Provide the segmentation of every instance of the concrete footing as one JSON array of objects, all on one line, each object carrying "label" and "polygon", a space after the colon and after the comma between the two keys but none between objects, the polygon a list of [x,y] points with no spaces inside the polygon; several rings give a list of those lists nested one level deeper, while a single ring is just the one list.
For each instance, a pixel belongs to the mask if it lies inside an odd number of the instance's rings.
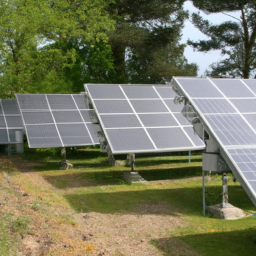
[{"label": "concrete footing", "polygon": [[209,213],[212,214],[217,217],[221,219],[230,220],[231,220],[239,219],[246,216],[241,209],[234,206],[228,203],[225,208],[222,208],[222,205],[220,204],[215,205],[207,207]]},{"label": "concrete footing", "polygon": [[126,171],[124,172],[123,173],[123,178],[125,182],[132,183],[138,183],[145,182],[145,180],[137,173],[139,172],[134,172]]}]

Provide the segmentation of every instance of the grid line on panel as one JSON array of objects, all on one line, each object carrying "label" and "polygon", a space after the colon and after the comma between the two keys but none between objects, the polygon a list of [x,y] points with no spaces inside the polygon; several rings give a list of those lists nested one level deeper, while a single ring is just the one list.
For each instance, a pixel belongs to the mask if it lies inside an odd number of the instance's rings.
[{"label": "grid line on panel", "polygon": [[[183,127],[175,115],[172,113],[163,99],[156,89],[154,85],[153,87],[158,95],[162,102],[168,110],[168,112],[172,115],[175,120],[179,125],[179,127],[183,130]],[[187,133],[183,131],[184,133],[189,140],[195,148],[196,145],[195,144]]]},{"label": "grid line on panel", "polygon": [[228,149],[227,151],[231,159],[235,164],[240,172],[240,173],[244,178],[243,180],[247,185],[249,187],[254,191],[255,194],[256,190],[255,184],[256,178],[256,148],[250,148],[242,149],[238,148],[240,149]]},{"label": "grid line on panel", "polygon": [[[208,79],[204,78],[190,78],[178,77],[174,77],[175,81],[178,85],[189,93],[191,98],[221,98],[221,95],[219,91],[215,89],[217,88],[211,84]],[[205,94],[205,88],[207,88],[207,94]],[[189,81],[189,86],[187,82],[187,81]],[[194,86],[192,85],[196,85],[196,87]]]},{"label": "grid line on panel", "polygon": [[[216,88],[218,88],[221,93],[225,95],[225,97],[230,98],[236,98],[236,97],[240,98],[241,96],[247,98],[254,97],[255,95],[246,87],[245,87],[244,83],[240,82],[242,81],[238,79],[225,79],[211,78],[207,77],[208,80],[212,82]],[[240,88],[242,85],[244,89],[240,90]]]},{"label": "grid line on panel", "polygon": [[[84,120],[79,108],[78,107],[78,106],[72,94],[71,96],[79,113],[81,118],[82,118],[83,122]],[[93,143],[94,142],[91,134],[85,122],[82,123],[84,124],[89,135],[92,142]]]},{"label": "grid line on panel", "polygon": [[200,106],[201,112],[204,114],[225,114],[236,113],[235,109],[232,106],[227,100],[222,98],[223,99],[193,99],[196,104]]},{"label": "grid line on panel", "polygon": [[[207,115],[206,117],[207,121],[209,121],[217,136],[221,139],[224,146],[229,145],[250,145],[256,143],[256,139],[254,135],[254,131],[253,131],[245,124],[241,125],[242,124],[240,123],[245,121],[238,115],[225,115],[227,116],[220,115],[218,119],[215,116],[211,116],[209,119]],[[232,143],[232,140],[235,141],[236,144]],[[246,126],[247,130],[244,128],[244,125]],[[223,136],[219,137],[221,133]],[[238,116],[238,119],[234,118]],[[227,137],[226,135],[230,136],[231,137]],[[243,133],[240,132],[243,131]],[[225,141],[224,139],[225,136]]]},{"label": "grid line on panel", "polygon": [[142,127],[146,133],[148,137],[153,145],[156,150],[157,148],[153,140],[149,134],[147,130],[142,122],[139,117],[131,103],[124,91],[122,87],[119,85],[119,87],[123,93],[126,99],[130,105],[134,113],[138,119]]},{"label": "grid line on panel", "polygon": [[88,108],[85,103],[85,95],[83,94],[71,94],[76,104],[76,105],[79,109],[80,111],[80,109],[87,110]]},{"label": "grid line on panel", "polygon": [[241,79],[239,80],[250,90],[253,94],[254,95],[256,96],[255,92]]},{"label": "grid line on panel", "polygon": [[52,112],[48,99],[46,94],[45,93],[46,100],[51,114],[53,119],[54,123],[55,126],[60,140],[62,145],[63,148],[64,146],[64,144],[60,135],[56,122],[53,114],[52,113]]},{"label": "grid line on panel", "polygon": [[251,129],[254,133],[256,136],[256,133],[254,129],[253,128],[246,119],[241,113],[234,105],[224,94],[225,93],[221,93],[223,92],[215,85],[213,81],[212,81],[207,77],[208,80],[214,85],[217,90],[219,90],[219,91],[224,97],[233,107],[242,118]]},{"label": "grid line on panel", "polygon": [[2,105],[3,109],[2,110],[4,114],[4,115],[8,116],[15,115],[20,115],[20,111],[18,107],[17,100],[9,99],[11,100],[2,100]]},{"label": "grid line on panel", "polygon": [[[7,125],[7,121],[5,116],[4,111],[3,112],[3,116],[6,126],[6,130],[8,139],[8,143],[10,143],[10,138]],[[2,110],[3,110],[3,105],[2,104],[2,99],[0,102]]]}]

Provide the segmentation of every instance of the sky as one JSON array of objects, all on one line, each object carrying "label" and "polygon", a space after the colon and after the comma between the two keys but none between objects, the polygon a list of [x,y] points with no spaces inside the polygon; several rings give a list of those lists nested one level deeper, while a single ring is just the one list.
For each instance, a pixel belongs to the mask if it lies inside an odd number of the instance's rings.
[{"label": "sky", "polygon": [[[199,67],[198,76],[204,75],[205,70],[209,67],[209,65],[220,60],[224,58],[221,54],[219,50],[212,51],[207,53],[198,52],[194,51],[192,47],[188,46],[187,46],[185,50],[185,56],[188,60],[189,63],[193,62],[197,63]],[[204,34],[203,34],[196,28],[194,26],[188,19],[185,23],[185,26],[183,30],[182,43],[186,43],[188,39],[195,40],[193,41],[208,39]],[[217,24],[222,23],[222,22],[231,20],[236,21],[236,20],[224,14],[213,14],[207,15],[202,12],[199,13],[206,19],[215,24]],[[192,3],[187,1],[184,6],[184,7],[187,11],[188,9],[191,15],[194,12],[198,12],[198,9],[195,8]],[[238,18],[240,17],[240,13],[238,12],[233,12],[232,15]]]}]

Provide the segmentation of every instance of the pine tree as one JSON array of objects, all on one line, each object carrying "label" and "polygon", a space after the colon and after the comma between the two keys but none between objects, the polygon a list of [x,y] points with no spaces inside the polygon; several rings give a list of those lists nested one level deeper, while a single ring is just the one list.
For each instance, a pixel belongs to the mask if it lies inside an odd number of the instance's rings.
[{"label": "pine tree", "polygon": [[181,38],[181,31],[185,21],[188,17],[188,13],[183,10],[183,6],[184,0],[171,1],[161,0],[140,0],[136,1],[128,0],[118,0],[116,3],[111,5],[111,10],[114,10],[112,14],[116,21],[116,29],[109,34],[109,41],[113,54],[114,64],[116,71],[116,83],[158,83],[170,79],[174,75],[186,75],[195,76],[198,68],[196,64],[188,64],[183,54],[185,45],[180,45],[179,42]]},{"label": "pine tree", "polygon": [[[213,50],[221,50],[222,54],[228,56],[227,58],[210,66],[211,70],[206,74],[215,77],[238,77],[249,78],[251,74],[255,71],[256,65],[256,5],[255,1],[236,0],[234,1],[209,0],[205,1],[199,0],[194,0],[194,5],[200,9],[208,13],[224,13],[234,19],[232,21],[228,21],[218,25],[211,24],[208,20],[204,20],[199,14],[193,13],[192,18],[193,23],[199,30],[210,38],[209,40],[200,40],[196,42],[194,41],[188,40],[188,44],[198,51],[207,52]],[[240,19],[232,16],[232,11],[239,11],[241,14]]]}]

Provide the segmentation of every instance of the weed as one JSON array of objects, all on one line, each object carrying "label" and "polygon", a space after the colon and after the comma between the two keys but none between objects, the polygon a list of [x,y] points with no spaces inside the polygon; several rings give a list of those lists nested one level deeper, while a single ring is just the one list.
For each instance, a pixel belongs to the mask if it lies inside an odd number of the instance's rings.
[{"label": "weed", "polygon": [[30,208],[34,210],[35,211],[39,211],[41,208],[41,202],[38,200],[36,200],[31,204]]},{"label": "weed", "polygon": [[12,221],[10,227],[11,225],[11,228],[15,230],[17,232],[21,234],[23,234],[27,233],[28,227],[31,223],[31,222],[28,218],[27,216],[20,216],[18,217],[17,218],[17,219]]}]

